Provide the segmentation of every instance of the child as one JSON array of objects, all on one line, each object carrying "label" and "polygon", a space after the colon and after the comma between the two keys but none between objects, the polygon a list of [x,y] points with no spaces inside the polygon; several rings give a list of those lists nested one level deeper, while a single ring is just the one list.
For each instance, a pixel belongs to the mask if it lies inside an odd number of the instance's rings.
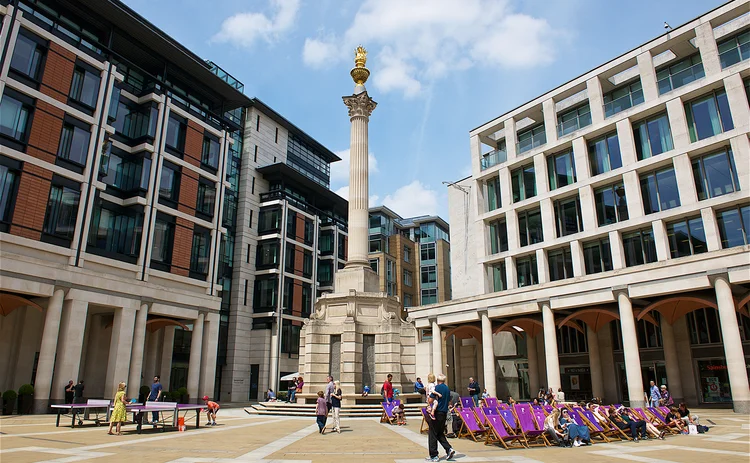
[{"label": "child", "polygon": [[318,397],[316,403],[316,421],[319,428],[319,433],[324,435],[328,411],[327,405],[325,400],[323,391],[320,391],[317,393]]},{"label": "child", "polygon": [[208,421],[208,425],[212,426],[216,426],[216,415],[220,407],[219,404],[213,401],[210,401],[208,396],[203,396],[203,400],[206,407],[205,411],[207,415]]},{"label": "child", "polygon": [[427,389],[428,405],[427,410],[432,420],[436,419],[434,414],[437,406],[437,398],[441,398],[441,394],[435,391],[436,384],[435,383],[435,376],[433,373],[429,373],[427,378],[428,380]]},{"label": "child", "polygon": [[370,387],[366,385],[363,386],[363,391],[361,395],[362,397],[366,397],[368,396],[370,391]]},{"label": "child", "polygon": [[267,394],[267,401],[270,402],[275,402],[276,400],[276,396],[272,389],[269,388],[266,394]]},{"label": "child", "polygon": [[397,424],[400,425],[406,425],[405,408],[403,403],[400,403],[397,409],[396,408],[397,418]]}]

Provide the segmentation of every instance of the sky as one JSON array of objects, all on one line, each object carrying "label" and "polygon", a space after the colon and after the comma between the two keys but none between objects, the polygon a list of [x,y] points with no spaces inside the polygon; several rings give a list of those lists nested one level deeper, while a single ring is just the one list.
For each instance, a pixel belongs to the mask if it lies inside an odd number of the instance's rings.
[{"label": "sky", "polygon": [[202,58],[212,60],[243,83],[248,97],[257,97],[343,159],[331,166],[331,189],[346,197],[348,190],[349,117],[340,97],[354,93],[349,71],[353,66],[354,48],[361,43],[368,51],[367,65],[372,74],[366,85],[369,94],[378,104],[369,122],[370,178],[370,206],[385,205],[404,217],[436,213],[448,221],[447,188],[444,184],[470,175],[469,131],[478,126],[665,32],[664,21],[676,27],[724,3],[716,0],[458,0],[211,0],[124,0],[133,9]]}]

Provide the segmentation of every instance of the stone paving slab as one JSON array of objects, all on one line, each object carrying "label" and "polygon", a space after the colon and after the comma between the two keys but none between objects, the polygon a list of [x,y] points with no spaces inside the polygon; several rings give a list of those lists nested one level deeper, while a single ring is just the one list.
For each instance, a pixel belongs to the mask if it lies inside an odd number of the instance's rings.
[{"label": "stone paving slab", "polygon": [[[164,432],[145,427],[143,434],[137,435],[133,425],[123,427],[125,436],[108,436],[106,426],[86,425],[82,428],[54,427],[55,415],[16,416],[0,417],[0,461],[14,463],[51,462],[62,463],[83,461],[107,463],[146,460],[150,463],[353,463],[414,463],[423,461],[427,453],[427,436],[419,433],[420,421],[412,419],[407,426],[387,426],[371,418],[342,419],[342,433],[319,434],[313,420],[305,418],[267,417],[250,416],[239,410],[229,410],[219,416],[219,426]],[[729,463],[750,461],[750,416],[734,414],[727,410],[695,410],[701,417],[702,422],[712,427],[709,433],[696,436],[669,436],[665,441],[653,440],[640,442],[600,443],[587,447],[566,449],[554,448],[537,448],[507,451],[496,446],[488,446],[465,439],[449,439],[450,444],[458,451],[455,461],[464,463],[483,462],[547,463],[570,462],[580,463],[633,461],[649,463],[668,463],[672,462]]]}]

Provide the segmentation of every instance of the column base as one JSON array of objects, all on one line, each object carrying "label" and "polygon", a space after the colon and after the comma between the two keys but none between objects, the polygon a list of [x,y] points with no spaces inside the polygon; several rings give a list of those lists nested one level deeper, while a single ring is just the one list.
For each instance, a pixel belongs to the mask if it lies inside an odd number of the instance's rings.
[{"label": "column base", "polygon": [[750,400],[743,400],[741,401],[733,401],[733,410],[735,413],[746,414],[750,414]]},{"label": "column base", "polygon": [[351,265],[347,264],[345,268],[335,272],[334,292],[338,294],[345,294],[352,290],[359,292],[377,293],[380,292],[380,284],[378,274],[373,271],[369,266]]},{"label": "column base", "polygon": [[629,408],[644,408],[648,406],[647,402],[643,400],[631,400],[629,403]]}]

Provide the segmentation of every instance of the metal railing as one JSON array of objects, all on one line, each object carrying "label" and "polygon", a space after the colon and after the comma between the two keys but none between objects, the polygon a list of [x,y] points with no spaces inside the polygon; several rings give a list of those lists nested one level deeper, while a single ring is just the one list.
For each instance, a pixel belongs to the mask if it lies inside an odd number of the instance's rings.
[{"label": "metal railing", "polygon": [[720,54],[719,57],[722,69],[738,63],[747,59],[750,58],[750,41],[739,46],[726,51]]},{"label": "metal railing", "polygon": [[578,130],[583,127],[590,125],[592,121],[591,117],[591,113],[586,113],[577,116],[573,119],[566,121],[562,121],[558,123],[557,128],[559,137],[566,135]]},{"label": "metal railing", "polygon": [[610,117],[615,114],[644,102],[643,90],[637,90],[635,91],[623,96],[603,105],[605,117]]},{"label": "metal railing", "polygon": [[485,170],[491,167],[504,162],[507,160],[507,154],[505,150],[494,150],[482,156],[481,161],[481,170]]},{"label": "metal railing", "polygon": [[519,154],[525,152],[542,145],[546,144],[546,134],[542,133],[540,136],[520,141],[516,145],[516,152]]},{"label": "metal railing", "polygon": [[660,95],[685,85],[706,76],[701,62],[690,67],[657,81],[658,90]]}]

